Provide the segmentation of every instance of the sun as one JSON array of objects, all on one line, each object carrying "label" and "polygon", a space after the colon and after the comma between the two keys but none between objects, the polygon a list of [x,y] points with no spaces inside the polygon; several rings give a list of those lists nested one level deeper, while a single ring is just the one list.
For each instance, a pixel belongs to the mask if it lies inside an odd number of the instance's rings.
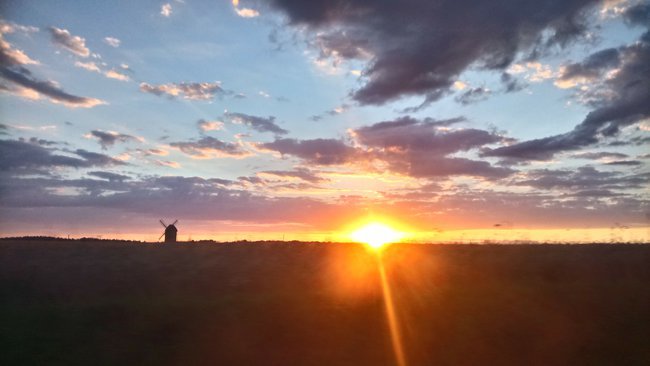
[{"label": "sun", "polygon": [[354,241],[368,244],[371,247],[375,249],[380,249],[385,245],[391,243],[396,242],[403,238],[404,234],[382,223],[369,223],[358,229],[350,234],[350,238]]}]

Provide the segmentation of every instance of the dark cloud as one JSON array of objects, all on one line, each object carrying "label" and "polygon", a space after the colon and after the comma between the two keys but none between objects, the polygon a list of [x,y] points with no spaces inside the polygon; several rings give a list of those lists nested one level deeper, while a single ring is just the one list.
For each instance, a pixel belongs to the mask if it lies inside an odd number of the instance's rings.
[{"label": "dark cloud", "polygon": [[629,8],[625,11],[624,16],[626,20],[630,23],[634,25],[638,25],[646,27],[650,26],[650,4],[646,3],[640,3]]},{"label": "dark cloud", "polygon": [[452,156],[452,154],[468,151],[489,144],[503,142],[503,137],[495,133],[474,129],[448,129],[451,125],[464,121],[464,117],[445,120],[436,120],[428,118],[420,121],[407,116],[393,121],[381,122],[354,130],[352,135],[359,144],[369,148],[373,158],[386,162],[392,171],[415,177],[441,177],[455,175],[461,175],[480,176],[488,178],[498,178],[507,176],[514,171],[508,168],[494,167],[487,162]]},{"label": "dark cloud", "polygon": [[261,173],[281,177],[296,178],[301,179],[307,182],[314,183],[320,183],[328,180],[321,177],[312,171],[308,169],[301,168],[297,168],[297,169],[285,171],[283,170],[273,170],[263,171],[259,173]]},{"label": "dark cloud", "polygon": [[259,144],[258,147],[266,150],[275,151],[283,155],[290,155],[295,156],[313,164],[324,165],[330,165],[343,164],[354,161],[357,152],[354,148],[349,146],[340,140],[332,139],[319,139],[308,140],[284,139],[277,139],[272,142]]},{"label": "dark cloud", "polygon": [[61,103],[69,107],[77,107],[90,108],[102,104],[106,103],[99,99],[77,96],[67,93],[52,82],[39,80],[32,76],[31,72],[23,67],[12,67],[0,66],[0,77],[20,87],[28,89],[48,97],[55,103]]},{"label": "dark cloud", "polygon": [[103,171],[93,171],[86,174],[110,181],[111,182],[115,181],[120,182],[131,179],[130,178],[130,177],[126,175],[109,172]]},{"label": "dark cloud", "polygon": [[[619,69],[613,76],[592,87],[593,92],[586,96],[588,105],[594,108],[581,123],[568,133],[537,139],[522,142],[508,146],[484,150],[484,156],[492,156],[512,159],[535,160],[547,160],[552,158],[556,153],[574,150],[599,142],[603,138],[611,137],[617,135],[621,128],[638,122],[650,116],[650,49],[650,38],[617,49],[618,57],[614,57],[612,52],[608,50],[595,53],[588,57],[586,61],[575,67],[583,74],[590,70],[598,69],[602,65],[610,65]],[[617,59],[618,63],[612,64],[612,59]]]},{"label": "dark cloud", "polygon": [[461,94],[455,98],[455,101],[463,105],[466,105],[475,103],[486,100],[492,92],[490,90],[483,87],[477,87],[475,88],[471,88]]},{"label": "dark cloud", "polygon": [[79,149],[71,153],[77,156],[69,156],[56,154],[53,149],[49,149],[39,144],[17,140],[0,140],[0,170],[5,171],[11,171],[24,172],[40,170],[55,167],[66,167],[79,168],[97,166],[125,165],[125,163],[102,154],[94,153]]},{"label": "dark cloud", "polygon": [[619,65],[621,61],[620,59],[621,55],[619,50],[615,48],[609,48],[597,52],[587,57],[586,59],[579,63],[575,63],[564,66],[558,80],[559,83],[565,82],[570,82],[575,79],[581,79],[592,80],[601,77],[603,73]]},{"label": "dark cloud", "polygon": [[52,42],[57,45],[79,56],[84,57],[88,57],[90,53],[89,49],[85,45],[85,39],[78,36],[73,36],[68,30],[62,29],[55,27],[49,27],[48,29],[50,33]]},{"label": "dark cloud", "polygon": [[464,121],[464,117],[445,120],[436,120],[428,118],[423,120],[419,120],[406,116],[393,121],[381,122],[354,130],[354,136],[361,144],[373,148],[379,148],[387,150],[420,152],[439,155],[440,156],[460,151],[465,151],[488,144],[502,141],[503,137],[483,130],[469,129],[447,130],[448,126]]},{"label": "dark cloud", "polygon": [[468,175],[492,178],[503,177],[513,173],[511,169],[491,166],[488,162],[469,159],[450,155],[468,151],[488,144],[502,142],[503,137],[494,133],[473,129],[450,130],[448,126],[463,122],[464,117],[444,120],[425,119],[420,121],[407,116],[393,121],[385,121],[351,131],[356,147],[351,146],[343,141],[331,139],[298,140],[292,139],[278,139],[270,143],[258,144],[260,148],[298,157],[308,163],[322,165],[333,165],[355,163],[363,165],[373,161],[387,164],[391,171],[415,177],[440,177],[452,175]]},{"label": "dark cloud", "polygon": [[225,142],[213,137],[206,136],[197,141],[175,142],[170,143],[169,145],[177,148],[184,153],[196,158],[230,157],[244,157],[250,155],[250,153],[242,148],[239,144]]},{"label": "dark cloud", "polygon": [[108,147],[112,147],[116,142],[122,142],[139,141],[139,138],[126,134],[121,134],[116,132],[108,131],[94,130],[90,132],[91,136],[98,139],[99,144],[101,145],[102,149],[106,150]]},{"label": "dark cloud", "polygon": [[238,177],[238,180],[242,182],[246,182],[255,185],[265,185],[266,183],[267,182],[263,179],[259,177],[255,176],[250,176],[246,177],[242,176],[243,177]]},{"label": "dark cloud", "polygon": [[504,87],[504,92],[507,93],[517,92],[525,89],[527,85],[519,80],[517,78],[506,72],[502,72],[500,79]]},{"label": "dark cloud", "polygon": [[122,165],[126,165],[126,163],[120,160],[115,159],[103,154],[91,152],[83,149],[78,149],[73,152],[77,155],[81,156],[86,162],[87,166],[101,166]]},{"label": "dark cloud", "polygon": [[229,112],[224,115],[229,118],[232,122],[246,125],[259,132],[270,132],[276,135],[284,135],[288,133],[288,131],[278,126],[275,122],[275,117],[271,116],[267,118],[250,115],[242,113],[231,113]]},{"label": "dark cloud", "polygon": [[585,159],[597,160],[604,159],[622,159],[630,157],[626,154],[614,152],[586,152],[584,153],[580,153],[573,155],[573,157]]},{"label": "dark cloud", "polygon": [[625,175],[624,173],[612,171],[600,171],[593,167],[587,166],[572,170],[553,170],[547,169],[530,171],[525,174],[527,178],[514,183],[516,185],[533,187],[538,189],[549,190],[558,189],[563,190],[574,191],[598,189],[620,190],[639,189],[647,187],[650,180],[650,173]]},{"label": "dark cloud", "polygon": [[617,161],[607,162],[606,165],[626,166],[636,166],[643,165],[643,162],[636,160],[621,160]]},{"label": "dark cloud", "polygon": [[290,24],[306,27],[315,33],[322,56],[331,56],[343,59],[371,58],[363,74],[368,80],[361,88],[353,92],[352,97],[362,104],[380,104],[409,95],[422,95],[429,102],[436,100],[447,93],[459,74],[471,66],[500,71],[505,70],[520,52],[563,44],[584,33],[586,29],[584,13],[599,2],[595,0],[554,0],[541,2],[536,0],[487,2],[448,0],[411,0],[406,2],[361,0],[312,1],[290,0],[267,0],[273,8],[283,11],[288,17]]}]

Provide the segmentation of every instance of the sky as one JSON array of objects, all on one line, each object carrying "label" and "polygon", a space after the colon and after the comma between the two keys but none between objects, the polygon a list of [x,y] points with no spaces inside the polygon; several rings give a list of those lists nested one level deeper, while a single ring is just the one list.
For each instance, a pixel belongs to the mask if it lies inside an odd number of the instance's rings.
[{"label": "sky", "polygon": [[650,234],[650,2],[633,0],[506,0],[486,2],[462,0],[290,0],[54,1],[7,0],[0,3],[0,235],[87,236],[155,241],[163,231],[157,220],[178,221],[179,240],[340,240],[363,221],[385,221],[409,233],[413,241],[648,241]]}]

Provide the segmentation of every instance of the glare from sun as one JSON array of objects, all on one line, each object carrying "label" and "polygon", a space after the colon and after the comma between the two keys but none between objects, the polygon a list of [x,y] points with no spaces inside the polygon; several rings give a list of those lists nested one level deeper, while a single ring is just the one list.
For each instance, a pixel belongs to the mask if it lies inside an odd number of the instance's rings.
[{"label": "glare from sun", "polygon": [[382,223],[369,223],[353,232],[350,234],[350,238],[354,241],[364,243],[375,249],[379,249],[387,244],[396,242],[400,240],[404,237],[404,234]]}]

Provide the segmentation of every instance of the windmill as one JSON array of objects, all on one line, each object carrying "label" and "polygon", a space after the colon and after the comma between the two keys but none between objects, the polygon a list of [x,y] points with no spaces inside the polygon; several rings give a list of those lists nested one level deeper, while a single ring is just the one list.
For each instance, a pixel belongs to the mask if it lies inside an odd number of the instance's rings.
[{"label": "windmill", "polygon": [[158,241],[164,236],[165,238],[165,242],[168,243],[174,243],[176,242],[177,232],[178,231],[175,225],[178,221],[178,219],[174,221],[171,225],[167,225],[162,219],[158,220],[165,229],[163,233],[159,238]]}]

